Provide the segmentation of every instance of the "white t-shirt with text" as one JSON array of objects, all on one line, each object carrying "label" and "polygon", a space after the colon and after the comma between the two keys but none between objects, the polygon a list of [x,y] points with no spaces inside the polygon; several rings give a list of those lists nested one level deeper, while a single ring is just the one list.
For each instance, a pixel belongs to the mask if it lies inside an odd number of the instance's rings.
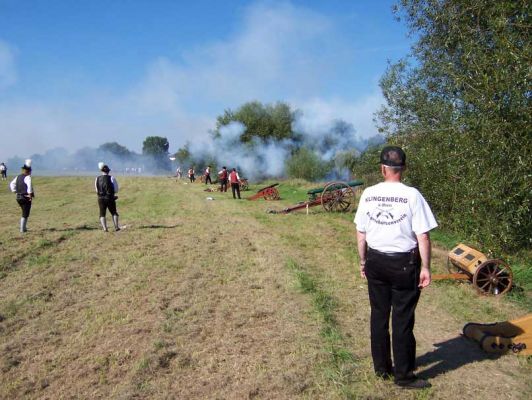
[{"label": "white t-shirt with text", "polygon": [[416,234],[426,233],[438,226],[433,214],[429,206],[419,191],[400,182],[382,182],[364,190],[354,219],[358,232],[366,233],[366,240],[369,247],[375,250],[383,252],[407,252],[417,246]]}]

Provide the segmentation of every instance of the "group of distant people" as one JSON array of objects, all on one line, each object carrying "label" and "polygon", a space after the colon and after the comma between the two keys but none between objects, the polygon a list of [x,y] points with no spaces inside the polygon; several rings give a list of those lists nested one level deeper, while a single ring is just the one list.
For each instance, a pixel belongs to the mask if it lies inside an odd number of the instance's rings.
[{"label": "group of distant people", "polygon": [[[97,165],[102,174],[95,179],[95,188],[98,198],[100,221],[103,231],[108,232],[106,217],[106,212],[108,209],[112,217],[115,231],[121,231],[118,219],[119,217],[116,206],[117,194],[119,189],[117,180],[110,174],[110,168],[102,162]],[[35,194],[31,177],[32,170],[31,166],[32,162],[31,159],[26,159],[21,169],[21,173],[12,180],[9,185],[11,191],[16,193],[16,200],[20,207],[22,212],[20,223],[20,232],[23,233],[27,232],[27,224]],[[0,163],[0,169],[3,180],[7,180],[7,168],[4,163]]]},{"label": "group of distant people", "polygon": [[[228,185],[230,182],[233,198],[241,199],[240,191],[240,187],[241,179],[236,168],[232,168],[230,173],[224,165],[218,173],[218,181],[220,185],[220,192],[227,192]],[[212,166],[208,165],[205,170],[203,176],[205,184],[212,184],[211,172]],[[195,170],[193,165],[187,171],[188,178],[192,184],[196,181],[196,175]],[[182,171],[180,166],[178,166],[175,175],[178,179],[182,179]]]}]

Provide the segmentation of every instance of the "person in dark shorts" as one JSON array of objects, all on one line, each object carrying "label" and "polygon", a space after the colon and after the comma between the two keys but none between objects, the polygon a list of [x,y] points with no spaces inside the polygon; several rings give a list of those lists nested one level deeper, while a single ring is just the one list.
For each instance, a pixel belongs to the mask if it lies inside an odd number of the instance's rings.
[{"label": "person in dark shorts", "polygon": [[7,167],[3,161],[0,165],[0,168],[1,180],[7,180]]},{"label": "person in dark shorts", "polygon": [[21,174],[16,177],[10,184],[10,188],[12,192],[16,193],[16,199],[22,211],[22,214],[20,222],[20,232],[23,233],[27,231],[27,221],[29,217],[34,195],[31,176],[32,169],[31,166],[31,160],[27,159],[21,169]]},{"label": "person in dark shorts", "polygon": [[104,232],[108,232],[106,220],[106,210],[108,209],[112,216],[115,231],[119,231],[120,229],[118,218],[119,218],[116,207],[116,202],[118,190],[119,190],[118,183],[114,177],[109,174],[110,170],[108,166],[101,162],[98,165],[102,175],[98,176],[95,181],[95,187],[98,197],[98,201],[100,216],[100,222]]}]

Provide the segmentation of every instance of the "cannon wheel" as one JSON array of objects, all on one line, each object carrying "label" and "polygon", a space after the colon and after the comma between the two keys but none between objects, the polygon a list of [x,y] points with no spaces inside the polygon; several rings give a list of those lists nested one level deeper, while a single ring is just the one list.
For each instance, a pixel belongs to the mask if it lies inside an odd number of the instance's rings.
[{"label": "cannon wheel", "polygon": [[324,209],[329,212],[347,212],[355,202],[355,192],[346,182],[331,182],[325,186],[321,196],[321,203]]},{"label": "cannon wheel", "polygon": [[264,199],[267,200],[279,200],[280,198],[280,196],[278,190],[275,188],[269,188],[265,190],[264,195]]},{"label": "cannon wheel", "polygon": [[490,259],[479,265],[473,276],[473,284],[477,290],[482,294],[491,295],[497,295],[504,294],[512,288],[513,275],[510,267],[501,260],[495,259]]},{"label": "cannon wheel", "polygon": [[246,179],[241,179],[240,182],[240,190],[244,191],[248,190],[248,180]]}]

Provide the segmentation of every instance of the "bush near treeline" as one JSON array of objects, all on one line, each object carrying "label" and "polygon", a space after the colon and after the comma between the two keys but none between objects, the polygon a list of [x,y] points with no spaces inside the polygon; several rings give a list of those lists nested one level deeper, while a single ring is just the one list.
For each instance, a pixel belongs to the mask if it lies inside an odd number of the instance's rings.
[{"label": "bush near treeline", "polygon": [[404,18],[416,42],[409,57],[389,66],[380,83],[387,104],[375,115],[380,131],[386,135],[389,142],[404,146],[408,159],[408,179],[424,193],[443,227],[480,244],[487,251],[511,251],[530,248],[532,241],[531,194],[532,148],[530,138],[531,59],[529,2],[516,0],[496,1],[491,0],[465,1],[402,0],[396,11],[398,16]]}]

